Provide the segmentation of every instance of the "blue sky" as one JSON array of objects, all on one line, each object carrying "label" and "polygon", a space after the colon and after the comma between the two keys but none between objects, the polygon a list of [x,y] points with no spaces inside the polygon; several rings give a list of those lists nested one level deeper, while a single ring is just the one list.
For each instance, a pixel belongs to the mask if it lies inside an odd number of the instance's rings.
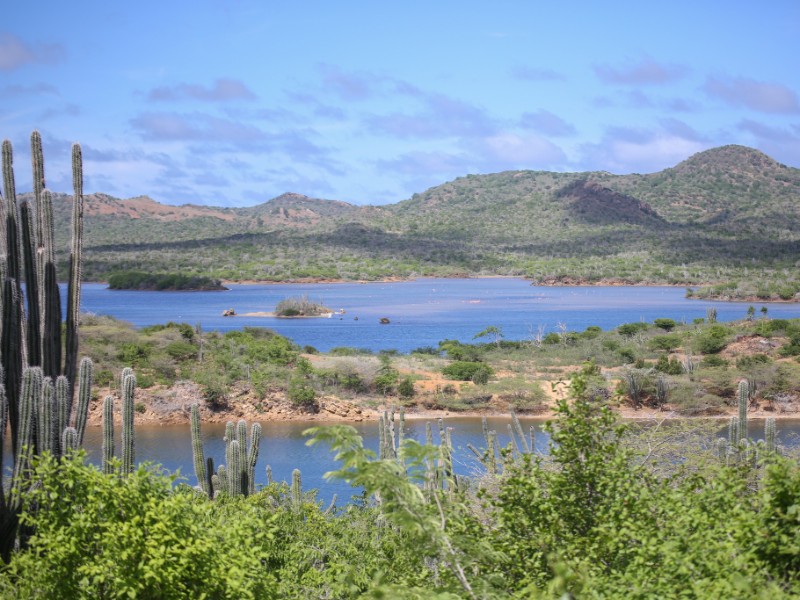
[{"label": "blue sky", "polygon": [[87,192],[99,191],[123,198],[146,194],[161,202],[241,206],[257,204],[288,191],[360,204],[394,203],[461,175],[516,169],[653,173],[702,150],[731,143],[756,147],[789,166],[800,167],[800,3],[795,0],[630,2],[437,1],[334,2],[212,1],[62,2],[7,2],[0,25],[0,136],[14,143],[18,192],[30,189],[29,133],[37,128],[44,138],[47,186],[56,191],[69,191],[68,151],[73,140],[83,144]]}]

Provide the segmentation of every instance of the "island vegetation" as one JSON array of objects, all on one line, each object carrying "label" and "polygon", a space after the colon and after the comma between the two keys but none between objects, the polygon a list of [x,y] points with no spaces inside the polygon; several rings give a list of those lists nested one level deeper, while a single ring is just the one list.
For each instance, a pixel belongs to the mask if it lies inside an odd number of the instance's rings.
[{"label": "island vegetation", "polygon": [[115,271],[108,276],[108,288],[114,290],[168,291],[223,291],[228,289],[218,280],[199,275],[190,276],[178,273],[150,273],[139,271]]},{"label": "island vegetation", "polygon": [[317,302],[310,301],[307,295],[285,298],[277,304],[274,312],[277,317],[312,317],[327,316],[332,314],[333,310]]},{"label": "island vegetation", "polygon": [[[796,413],[800,391],[800,319],[782,320],[748,310],[740,322],[717,323],[715,311],[689,324],[666,318],[623,324],[614,330],[544,332],[527,340],[506,340],[500,327],[488,325],[469,343],[450,339],[405,355],[339,348],[322,355],[261,327],[214,333],[180,322],[138,329],[106,317],[79,314],[82,255],[82,162],[80,146],[73,147],[73,200],[66,323],[62,323],[49,194],[45,191],[40,135],[33,134],[34,200],[16,203],[10,142],[3,143],[2,256],[0,443],[9,465],[0,482],[0,596],[11,598],[510,598],[596,597],[603,598],[792,598],[800,594],[799,522],[800,480],[797,451],[778,444],[775,418],[766,419],[762,441],[748,436],[748,420],[759,411],[772,415]],[[329,445],[340,466],[328,476],[354,485],[358,497],[323,505],[295,469],[291,483],[259,478],[254,470],[260,450],[261,425],[239,418],[270,414],[273,402],[289,403],[305,413],[341,408],[344,399],[378,411],[379,451],[367,450],[354,428],[344,425],[308,430],[309,443]],[[499,449],[496,432],[485,426],[482,446],[471,448],[482,466],[466,476],[455,470],[452,437],[444,425],[423,444],[405,437],[405,417],[418,408],[511,411],[511,444]],[[172,414],[190,415],[196,487],[154,465],[136,464],[135,421]],[[647,423],[622,422],[616,412],[624,405],[632,410],[725,415],[729,435],[714,440],[718,424],[703,420]],[[206,458],[200,420],[217,414],[227,417],[224,465]],[[546,451],[522,427],[517,412],[547,413],[550,442]],[[99,409],[103,438],[100,464],[90,464],[82,447],[87,425]],[[189,381],[200,394],[187,405],[173,390]]]}]

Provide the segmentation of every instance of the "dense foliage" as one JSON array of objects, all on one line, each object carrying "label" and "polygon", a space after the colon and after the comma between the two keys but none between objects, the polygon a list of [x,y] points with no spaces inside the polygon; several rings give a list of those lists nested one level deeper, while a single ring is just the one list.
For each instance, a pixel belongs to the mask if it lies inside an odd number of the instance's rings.
[{"label": "dense foliage", "polygon": [[191,276],[178,273],[162,274],[137,271],[115,271],[108,276],[108,288],[115,290],[182,291],[202,291],[225,290],[220,281],[203,276]]},{"label": "dense foliage", "polygon": [[[558,418],[548,425],[552,441],[549,455],[505,453],[496,460],[503,468],[467,479],[446,474],[441,487],[429,488],[423,475],[442,452],[406,439],[395,457],[376,459],[349,426],[314,430],[316,441],[330,443],[342,467],[330,475],[363,487],[370,502],[359,501],[330,512],[314,501],[313,493],[293,499],[286,484],[272,484],[250,496],[228,498],[224,492],[213,501],[156,470],[141,467],[130,476],[106,475],[84,463],[80,454],[59,462],[43,456],[33,468],[34,488],[25,500],[22,518],[33,534],[0,573],[0,593],[7,597],[272,598],[336,597],[453,598],[559,597],[566,593],[579,597],[672,598],[745,597],[782,598],[799,594],[800,566],[797,549],[800,526],[800,469],[794,460],[764,453],[757,465],[747,462],[725,466],[715,455],[686,443],[693,438],[687,430],[669,440],[655,432],[621,425],[603,404],[583,398],[581,382],[574,382],[577,399],[559,404]],[[675,456],[693,457],[681,467]]]}]

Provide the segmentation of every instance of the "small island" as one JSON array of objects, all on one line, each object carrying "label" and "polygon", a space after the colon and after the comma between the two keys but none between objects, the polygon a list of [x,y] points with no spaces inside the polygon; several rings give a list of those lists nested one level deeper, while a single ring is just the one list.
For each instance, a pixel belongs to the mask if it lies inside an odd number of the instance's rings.
[{"label": "small island", "polygon": [[290,297],[280,301],[276,306],[274,313],[276,317],[290,318],[305,317],[329,317],[335,312],[322,304],[310,301],[306,295],[297,297]]},{"label": "small island", "polygon": [[111,274],[108,279],[108,287],[112,290],[163,291],[224,291],[229,290],[218,280],[203,276],[178,274],[174,273],[168,274],[155,274],[136,271],[119,271]]}]

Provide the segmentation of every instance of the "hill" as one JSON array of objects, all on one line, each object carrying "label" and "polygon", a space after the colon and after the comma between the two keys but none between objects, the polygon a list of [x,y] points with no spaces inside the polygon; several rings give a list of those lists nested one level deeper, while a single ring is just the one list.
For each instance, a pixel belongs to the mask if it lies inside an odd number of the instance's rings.
[{"label": "hill", "polygon": [[[287,193],[255,207],[239,208],[161,204],[145,196],[122,201],[100,193],[86,196],[86,274],[89,279],[101,279],[112,269],[138,269],[153,272],[183,272],[230,280],[296,280],[313,278],[368,279],[430,275],[524,275],[540,280],[611,280],[646,283],[697,284],[756,277],[794,282],[800,235],[800,169],[787,167],[756,150],[740,146],[724,146],[696,154],[673,167],[651,174],[614,175],[606,172],[561,173],[541,171],[515,171],[459,177],[393,205],[363,206]],[[68,196],[56,195],[56,219],[68,220]]]}]

